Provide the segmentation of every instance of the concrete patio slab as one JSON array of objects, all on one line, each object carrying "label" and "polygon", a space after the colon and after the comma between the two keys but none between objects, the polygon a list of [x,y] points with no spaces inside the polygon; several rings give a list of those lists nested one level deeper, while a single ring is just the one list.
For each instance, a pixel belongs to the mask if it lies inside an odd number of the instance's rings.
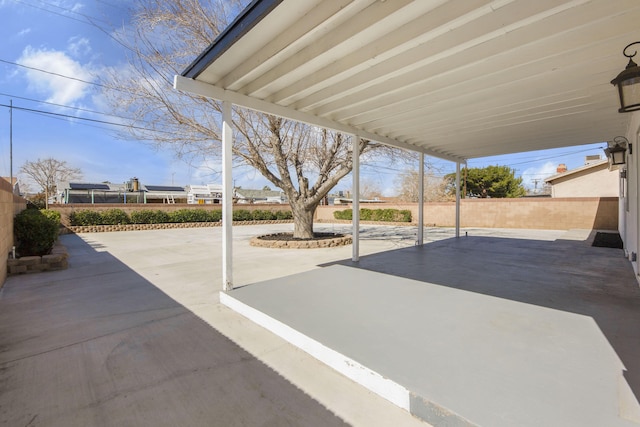
[{"label": "concrete patio slab", "polygon": [[15,426],[175,426],[179,425],[202,426],[220,425],[250,426],[346,425],[343,421],[282,377],[106,252],[89,255],[71,250],[75,266],[66,271],[10,278],[3,288],[0,303],[0,424]]},{"label": "concrete patio slab", "polygon": [[[528,408],[545,407],[536,420],[548,413],[569,419],[560,408],[576,408],[575,401],[551,402],[538,384],[551,384],[554,376],[542,370],[536,383],[536,363],[556,370],[556,353],[542,351],[548,342],[563,342],[558,350],[574,356],[586,347],[590,350],[558,377],[556,397],[573,386],[562,383],[580,370],[589,370],[582,382],[599,386],[588,399],[612,389],[611,371],[618,372],[618,388],[597,403],[614,422],[635,424],[640,369],[638,288],[629,265],[618,250],[588,247],[589,231],[465,229],[457,241],[451,229],[426,229],[426,247],[415,247],[416,228],[362,225],[361,262],[351,263],[351,247],[292,251],[251,247],[248,240],[255,235],[290,230],[292,225],[234,227],[234,278],[237,286],[248,285],[231,293],[262,289],[262,282],[288,282],[287,276],[316,278],[339,273],[331,292],[322,293],[304,316],[309,320],[321,315],[322,302],[355,300],[351,307],[329,311],[348,320],[371,311],[372,319],[333,328],[317,328],[323,333],[334,331],[347,345],[382,355],[391,374],[394,360],[407,365],[424,356],[437,371],[421,363],[419,375],[409,375],[412,381],[428,378],[421,387],[439,386],[443,396],[429,395],[426,387],[410,396],[409,408],[425,418],[436,410],[463,402],[467,406],[450,408],[455,417],[434,419],[433,425],[453,425],[453,421],[477,422],[465,408],[482,411],[503,400],[504,417],[513,417],[511,401]],[[427,425],[421,420],[344,376],[293,345],[219,303],[221,234],[218,228],[84,234],[61,238],[71,254],[69,270],[9,278],[0,296],[0,421],[10,425],[122,425],[133,419],[137,425],[171,425],[179,418],[195,425],[210,425],[211,414],[219,412],[228,425],[259,425],[242,394],[227,395],[219,407],[206,398],[227,388],[217,388],[215,361],[202,356],[219,350],[207,348],[207,343],[229,340],[233,374],[223,381],[239,381],[232,389],[254,382],[253,370],[277,372],[276,378],[260,381],[259,389],[270,395],[270,386],[286,391],[295,383],[292,399],[278,393],[255,407],[266,413],[277,412],[282,399],[293,405],[278,418],[263,419],[281,426],[311,403],[311,416],[326,417],[328,421],[299,421],[297,425],[322,425],[345,421],[356,426]],[[427,296],[429,310],[415,309],[416,321],[389,314],[400,310],[395,293],[405,288]],[[348,337],[366,336],[368,325],[404,331],[386,345],[379,336],[369,344]],[[387,304],[378,310],[362,303],[362,282],[385,290],[373,293]],[[395,360],[392,349],[414,328],[412,349],[405,357]],[[349,231],[348,225],[328,224],[316,227],[322,231]],[[522,328],[536,340],[533,349],[518,333]],[[481,363],[482,358],[498,354],[505,358],[502,362]],[[306,280],[291,291],[293,296],[315,281]],[[280,298],[277,292],[268,292],[263,303]],[[517,395],[536,396],[533,402],[520,402]],[[448,319],[448,333],[435,325]],[[614,418],[610,410],[615,399],[619,416]],[[564,338],[572,329],[578,335],[564,342]],[[455,317],[452,313],[466,307],[465,314]],[[438,299],[448,308],[442,316]],[[474,368],[468,375],[457,367]],[[483,406],[473,393],[485,398]],[[162,415],[165,407],[175,415]],[[448,347],[460,353],[447,354]],[[557,322],[571,326],[567,331]]]},{"label": "concrete patio slab", "polygon": [[[70,235],[61,237],[70,254],[70,269],[58,272],[10,277],[0,294],[0,424],[12,425],[86,426],[91,425],[223,425],[227,426],[282,425],[392,425],[417,426],[425,424],[260,327],[218,303],[221,236],[219,228]],[[252,252],[247,240],[264,229],[253,227],[235,232],[238,251],[236,261],[244,271],[237,276],[255,280],[264,274],[287,275],[288,265],[276,261],[285,259],[301,271],[344,256],[321,250],[313,257],[277,252]]]},{"label": "concrete patio slab", "polygon": [[593,248],[584,241],[591,233],[573,231],[553,241],[478,237],[445,240],[420,247],[411,247],[365,256],[358,264],[346,260],[337,265],[242,287],[220,297],[224,303],[304,349],[329,365],[432,424],[448,426],[623,426],[640,425],[639,391],[640,349],[640,291],[631,269],[620,250]]}]

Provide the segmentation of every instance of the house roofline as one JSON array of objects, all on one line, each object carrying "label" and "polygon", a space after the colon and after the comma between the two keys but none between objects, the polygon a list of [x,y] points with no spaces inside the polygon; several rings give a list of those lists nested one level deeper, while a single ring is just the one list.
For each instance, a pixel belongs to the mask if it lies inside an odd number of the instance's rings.
[{"label": "house roofline", "polygon": [[593,168],[603,165],[608,163],[608,159],[601,159],[601,160],[582,166],[578,168],[567,171],[549,177],[544,180],[546,183],[578,173]]}]

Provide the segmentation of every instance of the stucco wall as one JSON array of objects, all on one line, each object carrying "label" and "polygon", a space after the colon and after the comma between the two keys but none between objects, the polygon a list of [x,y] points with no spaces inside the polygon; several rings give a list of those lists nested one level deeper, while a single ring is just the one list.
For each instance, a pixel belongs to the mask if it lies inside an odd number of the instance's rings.
[{"label": "stucco wall", "polygon": [[[618,198],[522,198],[518,199],[461,199],[461,227],[467,227],[548,229],[591,229],[618,230]],[[455,202],[427,203],[424,210],[424,221],[426,225],[445,226],[455,226]],[[411,209],[414,220],[418,217],[418,204],[361,204],[361,207],[373,209],[384,208]],[[318,208],[317,217],[319,221],[333,220],[333,211],[349,209],[350,205],[342,206],[323,206]]]},{"label": "stucco wall", "polygon": [[619,197],[619,170],[609,171],[607,162],[589,169],[581,171],[555,179],[552,186],[552,197],[556,198],[571,197]]},{"label": "stucco wall", "polygon": [[[634,147],[632,154],[627,154],[627,173],[628,179],[624,180],[624,183],[627,187],[624,192],[624,196],[620,200],[620,209],[621,215],[620,230],[624,243],[625,252],[631,261],[635,272],[639,274],[639,266],[637,260],[639,245],[639,241],[640,213],[639,209],[640,177],[640,168],[638,167],[640,159],[637,148],[640,141],[638,134],[640,131],[640,112],[633,112],[628,132],[626,136],[629,141]],[[632,261],[634,253],[636,256],[636,261]]]},{"label": "stucco wall", "polygon": [[7,263],[8,255],[13,246],[13,219],[16,214],[26,208],[26,201],[21,197],[13,195],[10,183],[4,179],[0,179],[0,287],[4,284],[7,274]]}]

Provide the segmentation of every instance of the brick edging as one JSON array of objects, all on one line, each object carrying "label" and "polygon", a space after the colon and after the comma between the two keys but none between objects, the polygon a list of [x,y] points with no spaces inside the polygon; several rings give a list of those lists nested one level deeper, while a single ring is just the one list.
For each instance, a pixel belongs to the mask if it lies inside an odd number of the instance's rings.
[{"label": "brick edging", "polygon": [[37,273],[47,271],[51,271],[64,270],[68,268],[68,253],[66,247],[58,242],[56,242],[50,254],[41,256],[28,256],[15,259],[7,259],[7,270],[8,276],[31,273]]},{"label": "brick edging", "polygon": [[250,245],[257,247],[287,249],[310,249],[325,248],[341,246],[352,244],[352,235],[345,235],[332,238],[301,240],[277,240],[261,239],[266,236],[259,236],[255,237],[250,240]]}]

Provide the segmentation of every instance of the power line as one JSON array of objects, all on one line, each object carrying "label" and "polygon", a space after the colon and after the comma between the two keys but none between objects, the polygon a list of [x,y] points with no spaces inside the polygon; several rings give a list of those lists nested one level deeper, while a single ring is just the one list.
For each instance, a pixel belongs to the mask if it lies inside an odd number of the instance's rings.
[{"label": "power line", "polygon": [[173,134],[173,132],[157,130],[136,126],[132,124],[128,124],[112,122],[96,119],[89,118],[70,115],[66,114],[49,112],[42,110],[33,109],[22,107],[11,106],[6,104],[0,104],[0,107],[5,107],[34,113],[66,118],[110,125],[140,130],[156,132],[161,133],[166,133]]},{"label": "power line", "polygon": [[[126,49],[135,53],[134,49],[130,46],[127,45],[95,22],[98,21],[108,24],[106,21],[96,18],[90,16],[58,5],[46,5],[56,7],[69,13],[77,14],[85,19],[80,19],[42,7],[37,6],[20,0],[14,0],[14,2],[20,3],[33,8],[37,9],[59,16],[92,26],[107,36]],[[101,2],[112,7],[118,7],[105,2]]]},{"label": "power line", "polygon": [[68,13],[81,16],[84,20],[83,19],[75,18],[66,14],[60,13],[44,7],[35,5],[31,3],[26,2],[22,0],[14,0],[14,2],[40,10],[56,15],[79,22],[91,25],[95,25],[90,21],[93,20],[100,21],[106,23],[104,20],[101,20],[65,7],[59,5],[47,3],[42,1],[38,2],[47,6],[59,9]]},{"label": "power line", "polygon": [[0,92],[0,96],[5,96],[11,98],[15,98],[39,103],[59,107],[65,108],[72,109],[79,111],[108,116],[123,119],[128,119],[125,117],[112,114],[88,109],[74,106],[72,106],[45,101],[14,95],[3,93]]},{"label": "power line", "polygon": [[74,77],[68,76],[53,72],[33,67],[2,59],[0,59],[0,62],[21,67],[40,72],[64,78],[81,82],[86,84],[93,85],[110,89],[118,89],[111,87],[98,83],[84,80]]}]

